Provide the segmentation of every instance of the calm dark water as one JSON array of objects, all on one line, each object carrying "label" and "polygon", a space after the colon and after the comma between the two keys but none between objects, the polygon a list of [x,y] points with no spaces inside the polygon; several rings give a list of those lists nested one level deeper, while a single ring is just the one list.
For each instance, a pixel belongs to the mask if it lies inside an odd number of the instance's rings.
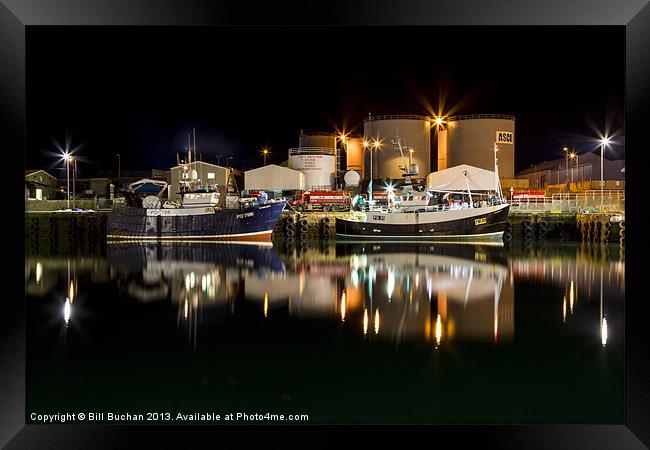
[{"label": "calm dark water", "polygon": [[308,414],[311,423],[623,423],[624,260],[620,246],[545,243],[539,245],[502,247],[443,244],[315,244],[306,250],[229,244],[109,244],[101,254],[80,256],[28,255],[25,268],[27,315],[27,422],[31,413],[100,412],[238,413]]}]

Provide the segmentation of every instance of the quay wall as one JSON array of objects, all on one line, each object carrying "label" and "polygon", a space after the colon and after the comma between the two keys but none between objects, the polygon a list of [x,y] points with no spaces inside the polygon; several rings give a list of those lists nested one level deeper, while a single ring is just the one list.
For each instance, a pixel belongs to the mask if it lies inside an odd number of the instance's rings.
[{"label": "quay wall", "polygon": [[[610,222],[611,214],[590,214],[535,212],[510,212],[509,217],[509,227],[506,242],[512,239],[525,241],[538,240],[552,240],[606,242],[624,244],[625,232],[625,222]],[[87,248],[104,245],[106,241],[106,223],[108,211],[80,212],[50,212],[30,211],[25,213],[25,234],[26,246],[35,249],[50,249],[54,251],[69,250],[74,247]],[[308,212],[298,213],[291,211],[284,211],[274,228],[273,238],[289,244],[316,240],[331,241],[336,240],[335,227],[335,219],[350,214],[346,212]]]}]

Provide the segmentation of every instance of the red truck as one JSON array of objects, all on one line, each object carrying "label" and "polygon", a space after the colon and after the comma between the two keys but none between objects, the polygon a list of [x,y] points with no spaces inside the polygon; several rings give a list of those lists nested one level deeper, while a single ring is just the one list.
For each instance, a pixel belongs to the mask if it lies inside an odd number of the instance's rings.
[{"label": "red truck", "polygon": [[512,200],[517,200],[527,202],[525,201],[530,201],[534,202],[539,201],[545,201],[545,190],[528,190],[514,191],[512,195]]},{"label": "red truck", "polygon": [[301,194],[296,194],[288,204],[298,211],[342,211],[349,210],[351,205],[351,200],[350,193],[345,191],[308,191]]}]

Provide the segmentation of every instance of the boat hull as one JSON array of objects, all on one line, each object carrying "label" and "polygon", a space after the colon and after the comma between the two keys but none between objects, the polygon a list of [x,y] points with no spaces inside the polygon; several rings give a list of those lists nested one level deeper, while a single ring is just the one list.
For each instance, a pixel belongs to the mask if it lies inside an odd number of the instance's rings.
[{"label": "boat hull", "polygon": [[347,239],[352,238],[384,239],[399,240],[405,239],[409,240],[418,239],[430,240],[434,239],[475,240],[501,240],[507,225],[509,205],[472,209],[461,211],[451,211],[427,213],[367,213],[372,219],[368,221],[359,221],[336,218],[336,228],[337,238]]},{"label": "boat hull", "polygon": [[216,211],[212,208],[170,209],[118,208],[113,210],[107,219],[107,240],[209,240],[270,241],[273,229],[286,203],[285,201],[239,209]]}]

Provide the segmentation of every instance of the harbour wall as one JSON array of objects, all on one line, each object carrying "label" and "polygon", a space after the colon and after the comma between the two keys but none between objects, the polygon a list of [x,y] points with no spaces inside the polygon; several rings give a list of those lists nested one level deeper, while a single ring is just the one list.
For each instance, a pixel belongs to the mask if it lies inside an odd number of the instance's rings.
[{"label": "harbour wall", "polygon": [[[552,240],[620,243],[624,246],[625,234],[625,222],[610,222],[611,214],[590,214],[533,212],[511,212],[509,216],[509,226],[503,241],[509,242],[513,240],[526,242]],[[83,249],[88,250],[104,246],[106,239],[106,222],[109,211],[79,212],[33,212],[25,212],[25,237],[26,245],[30,250],[55,254],[70,252]],[[336,240],[335,225],[335,218],[347,216],[348,212],[316,212],[298,213],[291,211],[284,211],[274,227],[273,239],[285,244],[298,244],[316,240],[331,241]]]}]

